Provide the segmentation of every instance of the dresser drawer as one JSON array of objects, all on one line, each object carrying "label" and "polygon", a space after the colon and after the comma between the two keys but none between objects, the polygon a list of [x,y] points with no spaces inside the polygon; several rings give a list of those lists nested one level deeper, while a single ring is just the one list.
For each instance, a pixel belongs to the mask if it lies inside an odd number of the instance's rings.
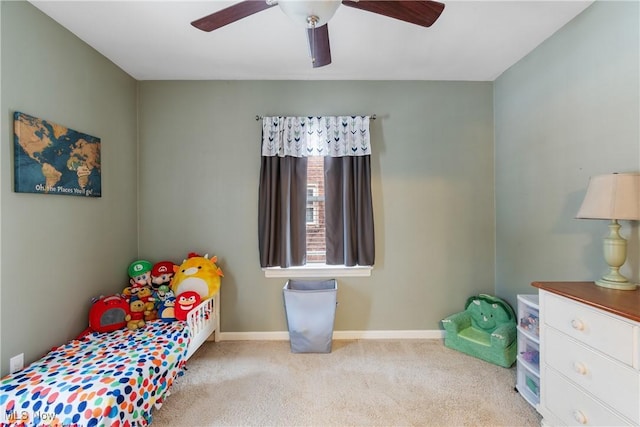
[{"label": "dresser drawer", "polygon": [[573,338],[605,353],[629,366],[633,366],[633,357],[634,329],[633,325],[617,318],[604,313],[572,300],[560,297],[543,291],[544,305],[544,312],[542,316],[544,323],[568,335]]},{"label": "dresser drawer", "polygon": [[580,389],[549,367],[545,365],[544,370],[544,382],[542,382],[542,389],[545,408],[549,409],[565,426],[625,426],[633,424],[618,415],[597,400],[593,398]]},{"label": "dresser drawer", "polygon": [[545,343],[543,347],[545,362],[561,374],[636,423],[640,423],[640,373],[625,365],[588,348],[555,329],[546,327],[543,331]]}]

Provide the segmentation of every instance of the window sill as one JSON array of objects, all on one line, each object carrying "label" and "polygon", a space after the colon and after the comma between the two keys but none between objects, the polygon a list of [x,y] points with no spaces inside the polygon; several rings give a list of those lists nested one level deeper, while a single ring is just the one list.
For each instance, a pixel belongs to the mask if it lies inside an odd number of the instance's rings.
[{"label": "window sill", "polygon": [[321,264],[296,267],[284,268],[275,267],[269,268],[263,268],[266,278],[325,278],[348,277],[370,277],[373,267],[369,266],[361,266],[351,267],[337,266]]}]

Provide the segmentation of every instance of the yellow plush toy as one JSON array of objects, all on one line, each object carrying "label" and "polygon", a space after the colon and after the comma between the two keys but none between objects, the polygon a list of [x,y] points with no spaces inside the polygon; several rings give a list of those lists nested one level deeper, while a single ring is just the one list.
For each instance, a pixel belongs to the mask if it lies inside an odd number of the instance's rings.
[{"label": "yellow plush toy", "polygon": [[141,328],[145,325],[144,317],[145,307],[145,303],[136,296],[131,297],[130,304],[130,313],[126,315],[125,320],[127,323],[127,328],[131,330],[135,330]]},{"label": "yellow plush toy", "polygon": [[184,260],[182,264],[174,267],[175,274],[171,283],[171,288],[176,297],[182,293],[188,291],[193,291],[198,293],[203,300],[213,297],[219,291],[220,285],[220,278],[224,276],[221,269],[216,265],[217,257],[213,256],[209,259],[207,254],[203,257],[195,253],[190,253],[187,259]]}]

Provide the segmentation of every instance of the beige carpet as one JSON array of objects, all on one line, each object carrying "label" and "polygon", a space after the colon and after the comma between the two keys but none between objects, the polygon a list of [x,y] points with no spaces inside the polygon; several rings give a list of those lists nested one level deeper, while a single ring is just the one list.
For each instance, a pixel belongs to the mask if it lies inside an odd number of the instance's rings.
[{"label": "beige carpet", "polygon": [[205,343],[188,362],[186,373],[176,381],[162,408],[154,413],[153,426],[455,426],[540,426],[540,416],[515,390],[516,368],[501,368],[444,347],[441,340],[334,340],[332,352],[328,354],[292,354],[287,341],[256,341]]}]

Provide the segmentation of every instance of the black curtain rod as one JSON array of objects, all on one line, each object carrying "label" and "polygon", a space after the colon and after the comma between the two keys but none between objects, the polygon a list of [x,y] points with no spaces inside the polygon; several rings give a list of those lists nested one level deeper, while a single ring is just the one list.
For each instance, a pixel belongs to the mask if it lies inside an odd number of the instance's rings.
[{"label": "black curtain rod", "polygon": [[[255,117],[256,121],[262,120],[263,118],[263,116],[257,115]],[[371,120],[376,120],[376,114],[373,114],[369,116]]]}]

